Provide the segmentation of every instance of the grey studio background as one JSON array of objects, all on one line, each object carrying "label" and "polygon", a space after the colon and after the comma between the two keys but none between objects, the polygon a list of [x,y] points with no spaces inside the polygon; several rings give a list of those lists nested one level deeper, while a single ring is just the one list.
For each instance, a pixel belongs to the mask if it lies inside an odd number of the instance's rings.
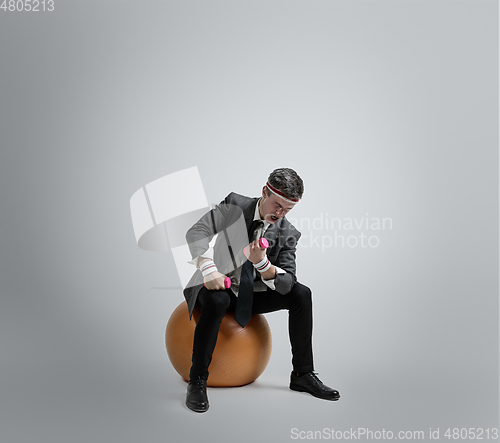
[{"label": "grey studio background", "polygon": [[[99,442],[290,441],[302,431],[366,429],[374,431],[419,431],[440,430],[441,441],[447,428],[498,428],[498,6],[497,1],[188,1],[180,2],[56,1],[54,12],[0,12],[0,56],[1,358],[0,433],[3,442]],[[169,363],[164,347],[164,330],[170,314],[183,299],[179,283],[171,253],[142,252],[135,243],[128,201],[136,190],[159,177],[197,165],[210,203],[217,203],[232,191],[257,197],[271,169],[284,166],[295,168],[305,181],[305,197],[289,215],[303,232],[297,260],[298,279],[313,289],[315,365],[321,380],[342,392],[340,402],[328,402],[287,390],[291,367],[286,312],[268,314],[274,345],[269,367],[256,382],[243,388],[209,389],[211,408],[206,414],[194,414],[184,406],[185,385]],[[332,229],[326,222],[335,218],[360,222],[359,226]],[[384,229],[373,229],[372,220],[391,219]],[[372,238],[372,246],[361,247],[361,235]],[[342,246],[340,236],[358,239]]]}]

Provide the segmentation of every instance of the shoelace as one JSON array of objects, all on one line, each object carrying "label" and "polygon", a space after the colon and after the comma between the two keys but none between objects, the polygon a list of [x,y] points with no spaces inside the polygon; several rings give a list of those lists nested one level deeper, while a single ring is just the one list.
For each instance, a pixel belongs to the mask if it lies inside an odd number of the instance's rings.
[{"label": "shoelace", "polygon": [[318,378],[317,374],[319,373],[312,371],[311,374],[312,378],[317,382],[322,384],[322,381]]},{"label": "shoelace", "polygon": [[190,384],[199,387],[203,387],[206,381],[202,379],[197,379],[199,380],[192,380],[188,383]]}]

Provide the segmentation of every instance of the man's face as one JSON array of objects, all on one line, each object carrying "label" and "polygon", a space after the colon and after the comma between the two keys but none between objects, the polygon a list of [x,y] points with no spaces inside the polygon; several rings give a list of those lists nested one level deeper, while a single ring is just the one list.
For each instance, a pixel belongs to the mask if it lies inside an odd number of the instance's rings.
[{"label": "man's face", "polygon": [[262,192],[262,199],[260,202],[259,210],[261,218],[265,219],[268,223],[273,224],[286,215],[295,205],[295,203],[291,203],[276,195],[271,192],[269,196],[267,194],[266,186],[264,186]]}]

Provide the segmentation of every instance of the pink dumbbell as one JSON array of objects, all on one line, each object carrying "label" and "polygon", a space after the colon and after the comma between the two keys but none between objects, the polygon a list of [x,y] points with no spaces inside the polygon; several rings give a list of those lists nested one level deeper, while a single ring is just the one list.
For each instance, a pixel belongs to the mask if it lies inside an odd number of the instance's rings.
[{"label": "pink dumbbell", "polygon": [[[229,277],[225,277],[224,281],[224,285],[226,289],[230,288],[231,286],[231,279]],[[204,286],[206,287],[205,283]]]},{"label": "pink dumbbell", "polygon": [[[263,237],[259,239],[259,246],[264,249],[267,249],[269,246],[268,240]],[[247,248],[246,246],[243,250],[243,255],[244,253],[245,257],[249,257],[247,255],[246,248]]]}]

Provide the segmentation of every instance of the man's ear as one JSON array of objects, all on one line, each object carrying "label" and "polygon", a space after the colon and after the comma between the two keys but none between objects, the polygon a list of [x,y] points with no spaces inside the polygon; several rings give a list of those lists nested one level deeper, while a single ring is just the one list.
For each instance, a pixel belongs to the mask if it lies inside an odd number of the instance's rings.
[{"label": "man's ear", "polygon": [[262,196],[264,199],[267,198],[267,190],[265,185],[262,190]]}]

